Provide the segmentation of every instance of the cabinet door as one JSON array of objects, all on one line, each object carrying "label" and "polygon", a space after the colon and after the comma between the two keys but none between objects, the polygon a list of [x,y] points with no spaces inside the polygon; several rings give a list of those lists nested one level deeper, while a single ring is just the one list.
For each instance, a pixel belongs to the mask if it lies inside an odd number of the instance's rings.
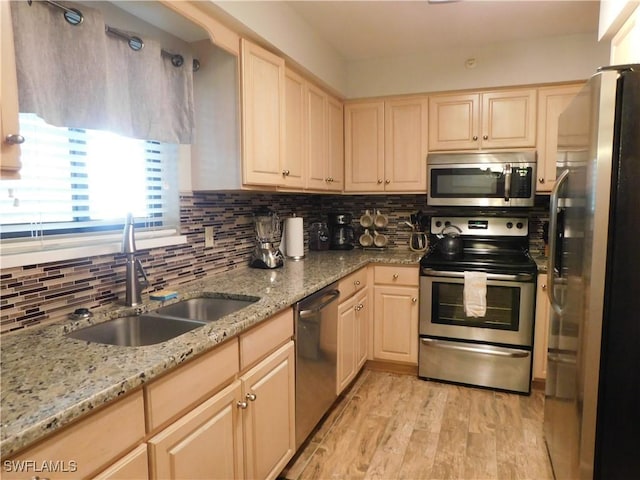
[{"label": "cabinet door", "polygon": [[478,137],[480,106],[480,94],[460,94],[454,95],[430,96],[429,101],[429,150],[448,150],[475,149],[480,147],[480,142]]},{"label": "cabinet door", "polygon": [[345,167],[344,156],[344,115],[342,102],[335,98],[328,96],[327,101],[327,112],[328,122],[327,135],[328,139],[327,143],[328,165],[328,190],[335,191],[342,191],[344,188],[344,171]]},{"label": "cabinet door", "polygon": [[537,183],[536,190],[540,192],[550,192],[553,188],[556,176],[556,159],[558,143],[558,120],[560,115],[581,88],[583,84],[554,87],[543,87],[538,90],[538,114],[537,137]]},{"label": "cabinet door", "polygon": [[306,111],[305,98],[306,92],[304,79],[294,72],[287,69],[285,73],[285,145],[284,158],[282,164],[282,173],[281,184],[286,187],[302,189],[304,185],[304,165],[306,161],[307,146],[306,141]]},{"label": "cabinet door", "polygon": [[327,94],[312,84],[307,84],[306,93],[307,116],[308,146],[306,154],[307,156],[307,188],[319,189],[326,190],[328,185],[328,146],[327,129],[328,125],[327,114]]},{"label": "cabinet door", "polygon": [[536,304],[534,345],[533,358],[533,379],[546,379],[549,320],[550,312],[550,304],[547,295],[547,275],[542,274],[538,276]]},{"label": "cabinet door", "polygon": [[368,287],[366,287],[356,295],[356,304],[358,307],[356,310],[356,329],[355,370],[354,376],[359,372],[364,365],[367,359],[369,331],[369,325],[371,321],[372,310],[369,298]]},{"label": "cabinet door", "polygon": [[418,338],[418,288],[401,286],[376,286],[374,288],[374,358],[382,360],[389,360],[413,364],[417,364]]},{"label": "cabinet door", "polygon": [[247,184],[277,185],[281,183],[282,174],[281,166],[284,149],[284,73],[284,60],[273,54],[243,39],[241,43],[242,69],[241,73],[242,83],[242,107],[243,181]]},{"label": "cabinet door", "polygon": [[357,298],[354,296],[349,299],[341,303],[338,310],[337,361],[337,394],[341,393],[355,375],[356,370],[357,340],[357,311],[358,307]]},{"label": "cabinet door", "polygon": [[240,479],[244,477],[243,464],[242,418],[237,404],[241,394],[241,385],[239,381],[235,382],[205,402],[152,438],[148,441],[152,479]]},{"label": "cabinet door", "polygon": [[295,366],[294,342],[289,342],[241,377],[242,390],[246,407],[243,411],[244,426],[246,478],[259,480],[275,479],[295,453]]},{"label": "cabinet door", "polygon": [[2,60],[2,67],[0,74],[0,179],[18,179],[21,166],[20,159],[20,146],[16,144],[10,144],[6,142],[7,135],[19,135],[18,104],[18,93],[15,66],[15,58],[10,8],[10,2],[0,2],[0,20],[1,24],[0,33],[1,40],[0,45],[0,52]]},{"label": "cabinet door", "polygon": [[536,136],[536,89],[524,89],[520,90],[489,92],[482,94],[482,148],[529,147],[535,146]]},{"label": "cabinet door", "polygon": [[374,192],[379,191],[384,191],[384,101],[349,104],[345,106],[345,191],[351,192],[366,191]]},{"label": "cabinet door", "polygon": [[385,191],[390,192],[406,192],[410,191],[421,192],[426,191],[426,163],[428,130],[427,126],[428,108],[428,97],[419,97],[419,98],[390,101],[385,103]]}]

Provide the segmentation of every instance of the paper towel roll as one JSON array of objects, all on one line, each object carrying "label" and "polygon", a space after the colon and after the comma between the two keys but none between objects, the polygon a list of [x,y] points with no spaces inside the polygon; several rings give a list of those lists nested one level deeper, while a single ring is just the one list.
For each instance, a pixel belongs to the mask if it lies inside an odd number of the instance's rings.
[{"label": "paper towel roll", "polygon": [[299,259],[304,257],[304,242],[303,219],[302,217],[292,217],[285,219],[284,230],[283,232],[285,248],[285,256],[294,259]]}]

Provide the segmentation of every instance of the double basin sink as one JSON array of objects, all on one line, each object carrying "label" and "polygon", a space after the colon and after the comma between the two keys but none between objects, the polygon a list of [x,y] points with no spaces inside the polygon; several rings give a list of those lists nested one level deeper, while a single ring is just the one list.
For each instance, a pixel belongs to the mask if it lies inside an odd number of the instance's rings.
[{"label": "double basin sink", "polygon": [[169,340],[201,326],[213,322],[250,305],[258,301],[259,297],[243,296],[237,296],[233,298],[219,296],[205,296],[188,299],[162,307],[152,312],[139,315],[122,317],[87,327],[71,332],[67,336],[76,339],[98,343],[122,346],[142,346],[156,344]]}]

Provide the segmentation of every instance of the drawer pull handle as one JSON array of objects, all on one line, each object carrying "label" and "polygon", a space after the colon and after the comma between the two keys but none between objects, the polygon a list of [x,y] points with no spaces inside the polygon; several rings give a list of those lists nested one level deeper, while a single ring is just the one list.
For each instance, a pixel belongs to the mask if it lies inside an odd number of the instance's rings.
[{"label": "drawer pull handle", "polygon": [[394,280],[399,278],[399,274],[395,273],[394,275],[393,273],[393,278]]},{"label": "drawer pull handle", "polygon": [[358,280],[356,280],[355,282],[354,280],[354,285],[357,286],[358,286],[362,283]]},{"label": "drawer pull handle", "polygon": [[237,403],[237,407],[241,409],[247,409],[248,407],[248,403],[244,401],[238,401]]},{"label": "drawer pull handle", "polygon": [[255,401],[257,398],[256,394],[252,393],[248,393],[247,392],[246,397],[249,401]]},{"label": "drawer pull handle", "polygon": [[412,297],[412,302],[415,303],[417,302],[417,298],[416,297]]}]

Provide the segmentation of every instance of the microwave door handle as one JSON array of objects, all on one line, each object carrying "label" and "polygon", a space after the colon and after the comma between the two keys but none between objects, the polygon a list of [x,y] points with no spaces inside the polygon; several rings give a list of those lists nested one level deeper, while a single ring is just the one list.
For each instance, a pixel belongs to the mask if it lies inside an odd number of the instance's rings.
[{"label": "microwave door handle", "polygon": [[549,234],[548,275],[547,283],[548,285],[547,293],[552,307],[557,314],[561,314],[561,307],[555,296],[555,277],[557,240],[558,228],[558,218],[559,190],[562,185],[567,179],[569,174],[569,170],[565,168],[557,178],[550,197]]},{"label": "microwave door handle", "polygon": [[511,168],[511,164],[507,164],[505,165],[504,174],[504,200],[508,202],[510,200],[511,180],[511,174],[512,176]]}]

